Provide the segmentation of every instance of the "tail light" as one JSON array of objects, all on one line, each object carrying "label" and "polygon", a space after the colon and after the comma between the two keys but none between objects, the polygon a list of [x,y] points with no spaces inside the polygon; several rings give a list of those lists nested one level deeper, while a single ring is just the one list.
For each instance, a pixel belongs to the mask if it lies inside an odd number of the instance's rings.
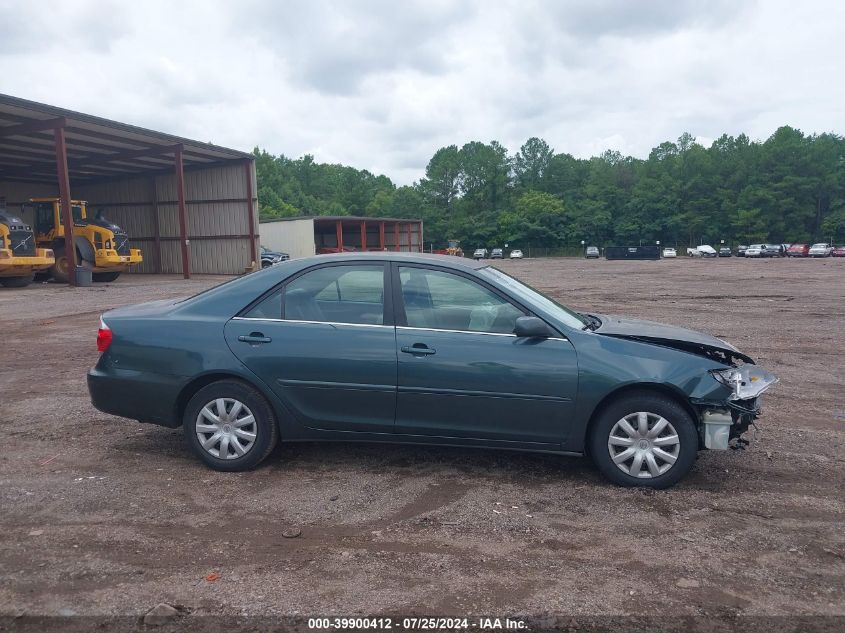
[{"label": "tail light", "polygon": [[113,334],[111,330],[101,317],[97,337],[97,348],[99,352],[105,352],[111,344],[113,338]]}]

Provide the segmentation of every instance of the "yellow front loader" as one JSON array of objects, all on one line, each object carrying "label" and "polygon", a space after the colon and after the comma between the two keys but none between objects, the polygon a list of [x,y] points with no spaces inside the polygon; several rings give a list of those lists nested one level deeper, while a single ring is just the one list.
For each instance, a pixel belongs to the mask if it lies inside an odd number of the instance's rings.
[{"label": "yellow front loader", "polygon": [[48,248],[37,248],[33,231],[29,225],[24,224],[23,220],[13,215],[4,208],[0,208],[0,285],[7,287],[25,287],[31,283],[36,273],[49,269],[55,262],[52,250]]},{"label": "yellow front loader", "polygon": [[[130,266],[138,264],[143,261],[140,249],[130,248],[128,236],[124,230],[99,215],[92,219],[88,217],[87,202],[74,200],[70,202],[77,264],[91,270],[93,281],[98,282],[113,281]],[[30,202],[34,209],[36,239],[38,246],[51,248],[55,254],[55,263],[49,270],[49,274],[58,281],[68,281],[69,266],[59,198],[31,198]]]},{"label": "yellow front loader", "polygon": [[460,242],[458,240],[450,239],[448,241],[448,246],[446,250],[446,254],[452,256],[463,257],[464,253],[460,246]]}]

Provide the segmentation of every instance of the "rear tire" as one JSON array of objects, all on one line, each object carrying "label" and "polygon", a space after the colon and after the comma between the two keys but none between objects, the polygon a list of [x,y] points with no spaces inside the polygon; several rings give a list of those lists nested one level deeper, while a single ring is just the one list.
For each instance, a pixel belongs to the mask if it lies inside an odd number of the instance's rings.
[{"label": "rear tire", "polygon": [[278,442],[279,436],[278,426],[272,408],[260,392],[248,384],[232,379],[228,379],[212,383],[200,389],[189,401],[183,416],[183,429],[187,440],[196,456],[214,470],[230,472],[250,470],[266,458]]},{"label": "rear tire", "polygon": [[34,279],[34,275],[30,274],[25,276],[11,277],[0,278],[0,285],[10,288],[21,288],[30,285]]},{"label": "rear tire", "polygon": [[120,276],[121,272],[92,272],[92,280],[95,282],[111,282],[116,280]]},{"label": "rear tire", "polygon": [[591,457],[598,468],[607,479],[621,486],[663,489],[672,486],[687,474],[696,460],[699,443],[698,433],[690,415],[679,403],[665,396],[643,392],[623,396],[604,407],[594,424],[588,440]]}]

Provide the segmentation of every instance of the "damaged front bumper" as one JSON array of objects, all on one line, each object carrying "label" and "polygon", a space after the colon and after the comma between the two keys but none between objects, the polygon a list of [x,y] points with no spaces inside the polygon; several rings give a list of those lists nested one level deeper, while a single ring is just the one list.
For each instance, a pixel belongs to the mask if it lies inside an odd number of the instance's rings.
[{"label": "damaged front bumper", "polygon": [[734,447],[744,447],[748,442],[741,437],[759,415],[761,411],[760,395],[778,382],[778,378],[773,374],[753,364],[747,364],[742,366],[710,371],[710,374],[721,384],[732,391],[724,400],[702,399],[692,398],[691,402],[700,412],[700,431],[702,442],[705,448],[715,450],[725,450],[731,447],[731,441],[735,440]]}]

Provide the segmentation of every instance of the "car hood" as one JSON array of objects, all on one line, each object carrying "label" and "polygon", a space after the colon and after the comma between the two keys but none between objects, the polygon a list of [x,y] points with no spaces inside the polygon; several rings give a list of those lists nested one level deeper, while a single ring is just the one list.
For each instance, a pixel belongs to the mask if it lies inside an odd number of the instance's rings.
[{"label": "car hood", "polygon": [[690,329],[644,320],[612,315],[593,315],[601,320],[601,326],[594,330],[596,334],[655,344],[705,356],[723,362],[733,363],[737,359],[747,363],[754,363],[752,359],[738,350],[732,345],[716,337]]}]

